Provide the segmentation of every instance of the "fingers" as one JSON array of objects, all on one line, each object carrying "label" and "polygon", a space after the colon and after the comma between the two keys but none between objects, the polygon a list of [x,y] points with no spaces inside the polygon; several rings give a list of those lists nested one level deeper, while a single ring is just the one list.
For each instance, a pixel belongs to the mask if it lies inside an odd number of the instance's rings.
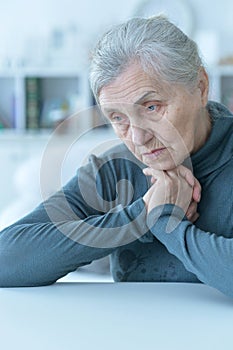
[{"label": "fingers", "polygon": [[193,222],[196,221],[199,216],[199,214],[197,212],[197,202],[193,201],[192,201],[189,206],[186,213],[186,217],[187,217],[189,221]]},{"label": "fingers", "polygon": [[153,170],[155,169],[149,168],[144,168],[143,173],[147,176],[151,176],[151,183],[153,184],[163,176],[165,181],[167,178],[166,174],[167,175],[172,179],[173,179],[180,176],[192,187],[192,198],[189,206],[186,213],[187,218],[192,222],[196,221],[199,216],[197,212],[197,203],[199,203],[201,198],[201,186],[198,180],[196,179],[191,170],[182,165],[180,165],[175,169],[167,171]]},{"label": "fingers", "polygon": [[179,174],[184,178],[185,178],[189,185],[193,187],[193,194],[192,196],[194,201],[199,202],[200,202],[201,196],[201,186],[198,180],[196,179],[191,170],[182,165],[181,165],[177,167]]},{"label": "fingers", "polygon": [[189,219],[197,210],[197,203],[194,201],[193,200],[190,204],[188,209],[187,210],[186,215]]},{"label": "fingers", "polygon": [[188,216],[190,217],[187,217],[190,222],[194,223],[199,217],[199,213],[195,212],[197,213],[193,213],[195,214]]},{"label": "fingers", "polygon": [[[171,170],[164,171],[167,173],[167,174],[171,176],[176,175],[176,176],[179,175],[183,177],[191,187],[195,186],[195,179],[197,184],[197,191],[198,193],[198,188],[200,188],[200,186],[198,186],[199,183],[198,182],[195,178],[193,174],[189,169],[182,165],[181,165],[176,168]],[[154,178],[159,177],[165,172],[161,170],[155,170],[152,168],[147,167],[149,168],[143,168],[143,173],[147,176],[153,176]]]},{"label": "fingers", "polygon": [[199,182],[195,177],[194,179],[193,194],[193,199],[197,202],[199,203],[201,198],[201,186]]},{"label": "fingers", "polygon": [[199,217],[199,213],[195,213],[195,214],[190,220],[193,224]]},{"label": "fingers", "polygon": [[153,176],[151,179],[151,184],[153,184],[157,181],[156,180]]},{"label": "fingers", "polygon": [[197,211],[197,203],[200,201],[201,197],[201,186],[199,182],[194,176],[191,171],[183,166],[180,166],[179,168],[179,172],[193,188],[192,196],[192,200],[187,210],[186,215],[189,221],[191,221],[193,223],[198,219],[199,215],[199,213]]},{"label": "fingers", "polygon": [[145,168],[144,167],[143,172],[146,176],[153,176],[155,178],[161,176],[161,174],[164,172],[160,170],[156,170],[148,167],[149,168]]},{"label": "fingers", "polygon": [[151,176],[151,184],[154,184],[159,177],[164,176],[164,172],[163,171],[155,170],[151,168],[144,168],[143,171],[144,175],[149,176]]},{"label": "fingers", "polygon": [[191,187],[193,187],[195,183],[195,178],[193,174],[189,169],[182,165],[181,165],[177,167],[178,173],[188,182]]}]

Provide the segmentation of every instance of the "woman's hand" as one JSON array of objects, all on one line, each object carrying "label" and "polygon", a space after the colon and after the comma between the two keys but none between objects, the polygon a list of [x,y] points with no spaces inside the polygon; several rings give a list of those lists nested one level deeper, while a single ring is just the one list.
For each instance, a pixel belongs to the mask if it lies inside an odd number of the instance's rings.
[{"label": "woman's hand", "polygon": [[159,205],[170,204],[174,204],[182,208],[187,217],[191,222],[195,222],[199,216],[197,212],[197,205],[200,200],[201,196],[201,187],[199,182],[194,176],[190,170],[182,165],[181,165],[176,168],[172,170],[166,171],[160,171],[149,168],[144,169],[143,171],[146,176],[152,176],[151,183],[152,181],[152,185],[143,198],[147,209],[148,213],[154,208]]}]

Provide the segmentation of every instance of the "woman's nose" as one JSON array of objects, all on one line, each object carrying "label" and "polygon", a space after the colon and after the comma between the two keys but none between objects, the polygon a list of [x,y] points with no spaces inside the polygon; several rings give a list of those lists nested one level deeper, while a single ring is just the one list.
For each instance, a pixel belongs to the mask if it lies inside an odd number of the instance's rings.
[{"label": "woman's nose", "polygon": [[145,130],[141,127],[136,126],[132,125],[131,126],[131,134],[132,142],[136,145],[141,146],[147,143],[153,136],[152,134]]}]

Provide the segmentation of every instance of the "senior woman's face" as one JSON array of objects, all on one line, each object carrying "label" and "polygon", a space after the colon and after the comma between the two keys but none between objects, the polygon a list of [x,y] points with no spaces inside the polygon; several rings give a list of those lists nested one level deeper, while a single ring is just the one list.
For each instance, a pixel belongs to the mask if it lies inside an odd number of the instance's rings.
[{"label": "senior woman's face", "polygon": [[207,119],[206,100],[204,97],[203,88],[196,88],[191,92],[181,85],[177,85],[160,82],[143,71],[139,65],[133,64],[110,84],[102,88],[99,95],[99,101],[103,112],[110,121],[116,133],[138,159],[148,166],[157,169],[166,170],[171,169],[182,163],[191,153],[199,149],[207,138],[205,124]]}]

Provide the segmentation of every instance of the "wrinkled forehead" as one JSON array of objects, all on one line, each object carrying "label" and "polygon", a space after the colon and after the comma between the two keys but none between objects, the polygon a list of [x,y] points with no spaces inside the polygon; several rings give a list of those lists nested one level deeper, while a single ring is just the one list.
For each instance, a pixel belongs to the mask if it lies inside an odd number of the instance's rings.
[{"label": "wrinkled forehead", "polygon": [[143,102],[144,98],[150,98],[158,100],[165,99],[173,94],[175,90],[174,85],[165,81],[160,77],[156,74],[150,74],[146,72],[140,67],[136,66],[129,68],[122,73],[112,81],[101,88],[99,94],[98,98],[100,106],[104,106],[116,104],[139,104]]}]

